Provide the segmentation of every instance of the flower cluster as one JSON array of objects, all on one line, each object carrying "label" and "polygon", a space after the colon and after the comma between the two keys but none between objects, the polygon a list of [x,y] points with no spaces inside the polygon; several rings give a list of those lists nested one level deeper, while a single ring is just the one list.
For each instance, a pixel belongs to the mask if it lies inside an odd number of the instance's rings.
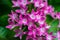
[{"label": "flower cluster", "polygon": [[[25,33],[26,35],[26,40],[55,40],[53,39],[57,37],[58,39],[59,40],[60,40],[60,34],[59,36],[60,32],[58,31],[56,36],[53,36],[52,33],[48,33],[48,30],[50,27],[51,26],[46,23],[46,16],[47,14],[50,15],[55,19],[59,19],[60,21],[60,13],[56,12],[54,12],[54,8],[50,5],[48,5],[47,0],[12,0],[13,6],[11,7],[17,7],[20,9],[16,9],[14,13],[14,11],[11,11],[11,14],[7,15],[9,16],[8,23],[9,21],[9,25],[5,27],[8,28],[11,30],[15,28],[16,27],[20,27],[17,29],[13,31],[17,33],[16,34],[14,37],[18,37],[22,40],[22,37]],[[34,8],[33,7],[30,13],[28,6],[30,5],[33,4]],[[24,31],[25,28],[27,28],[27,31]],[[60,27],[60,23],[59,21],[59,25]],[[31,7],[32,7],[32,6],[31,5]],[[37,9],[34,9],[35,8]]]}]

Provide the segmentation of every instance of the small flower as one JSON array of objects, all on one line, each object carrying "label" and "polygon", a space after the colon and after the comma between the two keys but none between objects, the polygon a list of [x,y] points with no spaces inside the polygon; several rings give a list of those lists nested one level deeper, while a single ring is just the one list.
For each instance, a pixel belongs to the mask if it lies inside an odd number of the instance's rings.
[{"label": "small flower", "polygon": [[52,26],[47,25],[46,28],[48,29]]},{"label": "small flower", "polygon": [[60,19],[60,12],[56,14],[56,16],[59,20]]},{"label": "small flower", "polygon": [[20,19],[18,23],[18,24],[23,25],[21,24],[28,25],[28,17],[23,15],[20,15],[19,19]]},{"label": "small flower", "polygon": [[45,6],[42,2],[40,5],[40,9],[41,8]]},{"label": "small flower", "polygon": [[46,19],[45,17],[40,17],[40,20],[37,22],[40,24],[44,24],[44,23]]},{"label": "small flower", "polygon": [[20,5],[20,1],[16,0],[18,1],[12,1],[13,5],[12,7],[19,7]]},{"label": "small flower", "polygon": [[36,18],[34,14],[30,14],[30,16],[29,14],[30,18],[34,20]]},{"label": "small flower", "polygon": [[20,5],[24,7],[29,3],[28,0],[19,0],[21,1],[20,4]]},{"label": "small flower", "polygon": [[12,10],[11,14],[8,15],[11,19],[17,21],[18,19],[18,15],[14,12]]},{"label": "small flower", "polygon": [[20,19],[18,23],[21,25],[23,24],[26,25],[27,25],[28,22],[27,19],[21,19],[21,21]]},{"label": "small flower", "polygon": [[44,10],[44,14],[48,14],[48,10]]},{"label": "small flower", "polygon": [[21,14],[24,15],[26,13],[24,9],[19,9],[17,10],[16,11],[16,12]]},{"label": "small flower", "polygon": [[48,34],[49,33],[45,33],[46,37],[46,40],[54,40],[55,36],[52,35],[52,33]]},{"label": "small flower", "polygon": [[31,36],[27,36],[26,39],[27,40],[37,40]]},{"label": "small flower", "polygon": [[36,15],[36,19],[39,20],[40,19],[40,15]]},{"label": "small flower", "polygon": [[35,3],[35,7],[39,7],[40,6],[39,1],[36,1]]},{"label": "small flower", "polygon": [[17,30],[14,30],[16,33],[14,37],[20,37],[18,38],[22,39],[22,36],[27,32],[23,32],[23,30],[21,28]]},{"label": "small flower", "polygon": [[[11,14],[7,15],[9,16],[8,23],[9,21],[9,25],[5,27],[8,28],[11,30],[16,27],[19,26],[20,28],[16,30],[13,31],[17,33],[16,34],[14,37],[18,37],[22,40],[22,36],[25,34],[27,34],[27,36],[26,40],[54,40],[54,36],[52,34],[48,34],[48,31],[51,26],[46,23],[46,15],[48,14],[55,19],[59,19],[60,20],[60,13],[58,12],[54,12],[54,8],[50,5],[51,6],[48,5],[47,0],[19,0],[15,1],[12,1],[13,5],[13,7],[18,7],[21,9],[16,9],[15,12],[11,11]],[[26,12],[30,10],[27,9],[30,9],[26,6],[30,4],[34,4],[34,7],[31,11],[31,13]],[[26,25],[28,29],[25,33],[23,29],[22,30],[23,26],[21,25]],[[58,30],[57,35],[58,40],[60,40],[60,35],[59,37],[60,32]],[[58,28],[60,25],[60,21],[59,23]],[[36,8],[36,10],[33,9]],[[55,13],[56,13],[56,14],[55,15]]]},{"label": "small flower", "polygon": [[19,25],[15,24],[13,25],[9,25],[5,27],[8,28],[11,30]]},{"label": "small flower", "polygon": [[59,32],[58,30],[57,35],[58,40],[60,40],[60,30]]}]

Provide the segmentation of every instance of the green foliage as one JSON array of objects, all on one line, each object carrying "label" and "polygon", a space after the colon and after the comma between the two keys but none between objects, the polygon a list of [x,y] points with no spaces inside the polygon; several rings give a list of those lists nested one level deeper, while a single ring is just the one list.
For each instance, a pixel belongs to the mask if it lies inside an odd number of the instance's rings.
[{"label": "green foliage", "polygon": [[19,40],[19,38],[16,38],[14,37],[15,33],[11,30],[5,28],[8,24],[8,14],[11,12],[12,6],[11,0],[0,0],[0,40]]},{"label": "green foliage", "polygon": [[15,31],[14,33],[13,31],[0,26],[0,39],[3,40],[9,40],[9,38],[11,38],[15,35]]},{"label": "green foliage", "polygon": [[56,40],[58,40],[58,38],[53,39]]},{"label": "green foliage", "polygon": [[7,26],[8,24],[8,15],[4,15],[0,17],[0,26]]},{"label": "green foliage", "polygon": [[49,28],[48,32],[52,32],[56,33],[58,30],[58,28],[59,20],[53,20],[50,25],[51,25],[50,30]]},{"label": "green foliage", "polygon": [[50,15],[46,15],[46,23],[49,24],[53,21],[53,19]]},{"label": "green foliage", "polygon": [[10,13],[11,9],[12,9],[12,5],[11,0],[10,1],[8,0],[0,0],[0,16]]},{"label": "green foliage", "polygon": [[22,40],[26,40],[26,35],[23,35]]},{"label": "green foliage", "polygon": [[49,5],[52,5],[55,9],[55,11],[60,12],[60,0],[48,0]]},{"label": "green foliage", "polygon": [[30,4],[26,6],[28,6],[28,11],[26,12],[31,12],[32,10],[33,8],[34,10],[34,4]]}]

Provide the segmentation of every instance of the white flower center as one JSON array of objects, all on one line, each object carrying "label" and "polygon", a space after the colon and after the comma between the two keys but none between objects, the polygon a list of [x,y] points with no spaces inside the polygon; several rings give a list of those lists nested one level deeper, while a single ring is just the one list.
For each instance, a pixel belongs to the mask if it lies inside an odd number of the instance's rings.
[{"label": "white flower center", "polygon": [[31,19],[35,19],[35,15],[33,14],[31,14],[30,17]]},{"label": "white flower center", "polygon": [[36,18],[39,19],[40,19],[40,15],[36,15]]},{"label": "white flower center", "polygon": [[46,31],[44,30],[46,29],[42,28],[39,30],[44,33]]},{"label": "white flower center", "polygon": [[22,9],[20,10],[21,14],[24,14],[25,12],[26,11]]},{"label": "white flower center", "polygon": [[24,18],[22,22],[25,23],[28,21],[25,19]]},{"label": "white flower center", "polygon": [[49,34],[47,37],[47,40],[52,40],[52,38]]},{"label": "white flower center", "polygon": [[51,27],[52,26],[47,26],[45,27],[49,29]]},{"label": "white flower center", "polygon": [[43,22],[45,21],[40,21],[39,19],[38,23],[41,24],[45,23]]},{"label": "white flower center", "polygon": [[40,4],[41,7],[44,7],[44,4]]},{"label": "white flower center", "polygon": [[19,6],[18,2],[16,2],[16,6]]},{"label": "white flower center", "polygon": [[44,12],[45,14],[49,12],[47,11],[46,9]]},{"label": "white flower center", "polygon": [[39,2],[35,2],[35,6],[38,7],[39,7]]},{"label": "white flower center", "polygon": [[25,0],[21,2],[23,3],[21,4],[26,5],[27,4],[27,0]]}]

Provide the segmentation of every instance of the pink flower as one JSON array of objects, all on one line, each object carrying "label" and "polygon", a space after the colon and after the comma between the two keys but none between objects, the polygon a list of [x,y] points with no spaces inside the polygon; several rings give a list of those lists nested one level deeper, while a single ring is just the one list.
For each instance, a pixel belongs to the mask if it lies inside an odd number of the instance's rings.
[{"label": "pink flower", "polygon": [[34,14],[30,14],[30,16],[29,14],[30,18],[34,20],[36,18]]},{"label": "pink flower", "polygon": [[47,32],[46,28],[42,27],[41,28],[37,28],[36,32],[37,30],[37,34],[35,35],[40,36],[45,35],[46,31]]},{"label": "pink flower", "polygon": [[24,7],[29,3],[28,0],[18,0],[20,1],[20,5],[23,7]]},{"label": "pink flower", "polygon": [[10,17],[8,20],[9,25],[10,24],[15,24],[14,19],[13,21]]},{"label": "pink flower", "polygon": [[41,17],[40,15],[40,20],[38,20],[39,25],[40,24],[44,24],[46,19],[45,17]]},{"label": "pink flower", "polygon": [[48,12],[50,13],[54,12],[54,9],[51,5],[47,7]]},{"label": "pink flower", "polygon": [[19,25],[15,24],[13,25],[9,25],[5,27],[8,28],[11,30]]},{"label": "pink flower", "polygon": [[28,26],[28,30],[32,30],[36,29],[36,25],[33,24],[32,26]]},{"label": "pink flower", "polygon": [[60,20],[60,13],[59,11],[56,15],[59,20]]},{"label": "pink flower", "polygon": [[34,0],[34,6],[37,7],[43,7],[44,5],[43,3],[42,5],[42,1],[44,0]]},{"label": "pink flower", "polygon": [[32,3],[35,1],[33,0],[28,1],[31,3]]},{"label": "pink flower", "polygon": [[47,32],[46,36],[46,40],[54,40],[55,37],[51,34],[48,34]]},{"label": "pink flower", "polygon": [[26,39],[27,40],[37,40],[31,36],[27,36]]},{"label": "pink flower", "polygon": [[19,7],[20,5],[20,1],[16,0],[18,1],[12,1],[13,5],[12,7]]},{"label": "pink flower", "polygon": [[28,16],[29,16],[31,20],[35,20],[36,16],[35,18],[35,12],[32,8],[32,10],[31,14],[28,14]]},{"label": "pink flower", "polygon": [[20,15],[19,17],[19,21],[18,24],[23,25],[21,24],[27,25],[28,23],[28,17],[24,15]]},{"label": "pink flower", "polygon": [[57,40],[60,40],[60,31],[58,31],[57,34],[57,36],[55,36],[59,39]]},{"label": "pink flower", "polygon": [[27,25],[28,22],[27,19],[22,19],[18,22],[21,26],[22,24]]},{"label": "pink flower", "polygon": [[22,15],[26,14],[26,10],[22,9],[18,9],[17,11],[16,9],[16,12],[22,14]]},{"label": "pink flower", "polygon": [[18,14],[14,13],[16,12],[11,11],[11,14],[7,15],[13,20],[18,21]]},{"label": "pink flower", "polygon": [[22,30],[21,28],[17,30],[14,30],[16,33],[14,37],[20,37],[18,38],[22,39],[22,36],[27,33],[22,31],[24,30]]},{"label": "pink flower", "polygon": [[[18,7],[21,9],[16,9],[15,12],[11,11],[11,14],[7,15],[9,16],[8,23],[9,21],[9,25],[5,27],[8,28],[11,30],[16,27],[19,26],[19,29],[13,31],[16,32],[15,36],[13,37],[18,37],[22,40],[22,37],[25,33],[27,35],[26,40],[53,40],[55,38],[52,34],[48,34],[48,31],[51,26],[46,23],[46,15],[48,14],[54,19],[59,19],[60,20],[60,13],[58,12],[54,12],[54,8],[50,5],[48,5],[47,0],[29,0],[31,1],[27,0],[19,0],[15,1],[12,1],[13,5],[13,7]],[[28,6],[30,4],[34,4],[34,8],[30,11],[32,12],[30,13],[27,12],[29,8],[28,8],[27,4]],[[26,25],[28,29],[28,30],[24,32],[23,28],[22,30],[23,26],[22,25],[26,26],[24,25]],[[58,30],[57,35],[58,40],[60,40],[60,35],[59,37],[60,32]],[[58,28],[60,25],[60,21],[59,23]],[[36,9],[37,10],[34,9],[35,7]],[[38,26],[37,27],[37,25],[38,25]]]},{"label": "pink flower", "polygon": [[40,6],[39,1],[36,1],[35,3],[35,7],[39,7]]},{"label": "pink flower", "polygon": [[28,36],[36,37],[36,32],[34,31],[29,31],[28,34]]}]

